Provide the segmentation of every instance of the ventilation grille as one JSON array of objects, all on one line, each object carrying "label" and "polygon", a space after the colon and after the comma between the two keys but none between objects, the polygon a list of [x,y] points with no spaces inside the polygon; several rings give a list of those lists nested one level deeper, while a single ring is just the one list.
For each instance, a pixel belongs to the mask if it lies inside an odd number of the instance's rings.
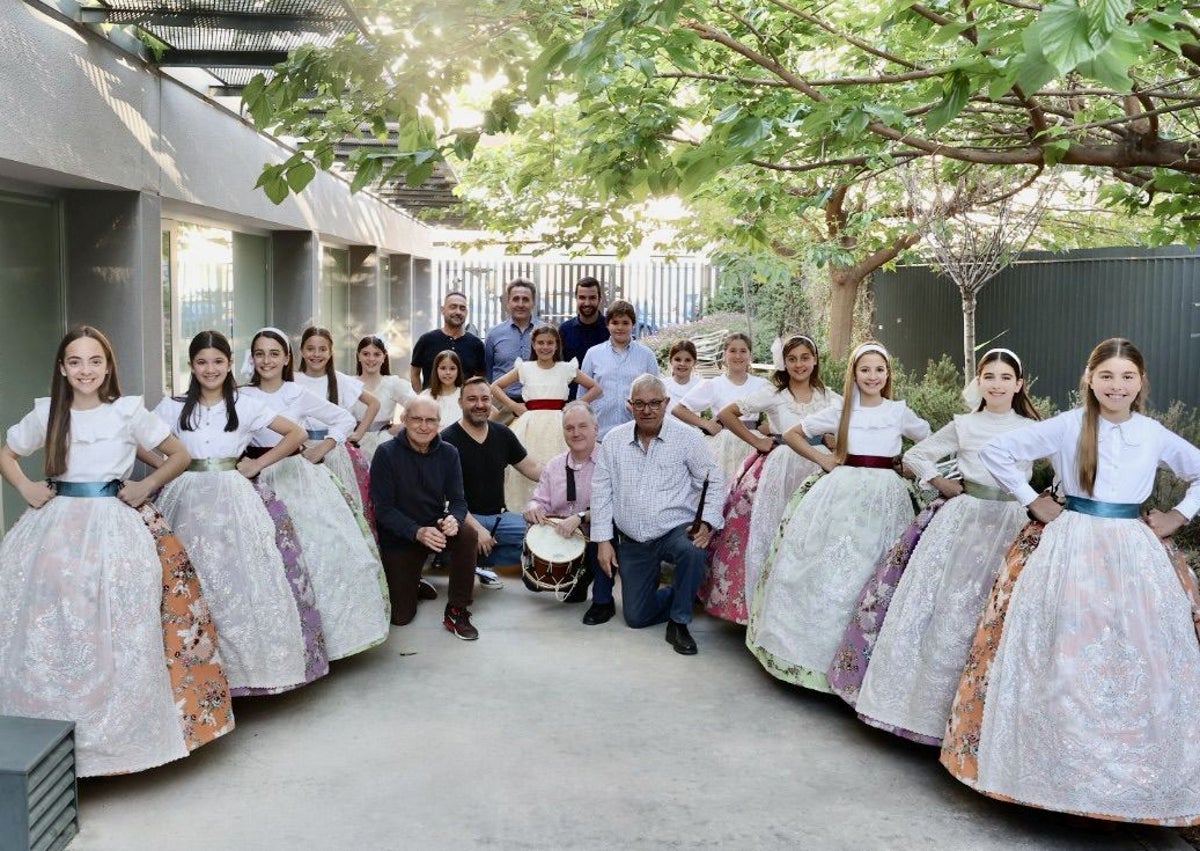
[{"label": "ventilation grille", "polygon": [[73,724],[61,721],[7,717],[0,717],[0,847],[22,851],[58,851],[65,848],[78,831],[78,804],[76,782]]}]

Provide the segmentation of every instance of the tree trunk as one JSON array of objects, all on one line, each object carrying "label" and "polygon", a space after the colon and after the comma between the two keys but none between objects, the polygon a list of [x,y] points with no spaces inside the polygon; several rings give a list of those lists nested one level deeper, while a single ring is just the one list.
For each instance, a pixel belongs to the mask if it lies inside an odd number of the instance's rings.
[{"label": "tree trunk", "polygon": [[976,293],[968,289],[959,287],[962,301],[964,374],[968,381],[976,375],[975,349],[976,342],[975,327],[976,303]]},{"label": "tree trunk", "polygon": [[829,357],[840,360],[849,357],[854,319],[854,313],[860,284],[865,279],[865,275],[856,274],[856,269],[848,269],[831,266],[830,271],[831,284],[829,330]]}]

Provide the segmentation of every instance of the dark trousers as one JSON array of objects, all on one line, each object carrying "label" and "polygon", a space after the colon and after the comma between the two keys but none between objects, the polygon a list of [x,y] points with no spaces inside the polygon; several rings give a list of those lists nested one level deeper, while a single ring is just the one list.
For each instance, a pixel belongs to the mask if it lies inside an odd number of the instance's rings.
[{"label": "dark trousers", "polygon": [[[424,562],[433,551],[414,540],[395,548],[385,549],[380,553],[388,585],[391,604],[391,624],[406,625],[415,617],[418,600],[418,588]],[[449,565],[448,606],[465,609],[471,604],[475,578],[475,563],[478,539],[475,531],[464,523],[460,525],[456,536],[449,538],[443,554]]]},{"label": "dark trousers", "polygon": [[[656,539],[640,542],[620,534],[615,545],[622,587],[622,609],[627,625],[636,628],[662,623],[669,619],[686,625],[692,621],[692,607],[706,569],[707,551],[694,546],[687,535],[689,524],[685,524]],[[659,588],[662,561],[672,562],[675,567],[672,587]]]}]

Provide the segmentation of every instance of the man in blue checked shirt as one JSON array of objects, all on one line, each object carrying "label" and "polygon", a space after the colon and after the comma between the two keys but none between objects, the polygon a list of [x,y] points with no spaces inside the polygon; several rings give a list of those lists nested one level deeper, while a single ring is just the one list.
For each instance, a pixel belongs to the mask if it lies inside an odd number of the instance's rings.
[{"label": "man in blue checked shirt", "polygon": [[[695,655],[698,647],[689,632],[693,603],[706,569],[707,549],[712,532],[721,528],[725,482],[699,430],[665,417],[667,396],[664,384],[657,374],[642,374],[632,381],[627,406],[635,420],[613,427],[604,438],[593,479],[592,502],[592,540],[598,543],[597,557],[601,569],[609,576],[620,570],[623,614],[628,626],[636,628],[667,622],[666,639],[680,655]],[[663,560],[676,565],[671,587],[659,588]]]}]

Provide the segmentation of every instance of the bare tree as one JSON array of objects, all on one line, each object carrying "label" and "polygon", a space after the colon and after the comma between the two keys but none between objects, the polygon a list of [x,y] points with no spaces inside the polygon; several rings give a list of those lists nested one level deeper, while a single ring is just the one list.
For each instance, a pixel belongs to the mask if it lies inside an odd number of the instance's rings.
[{"label": "bare tree", "polygon": [[[1018,194],[1005,192],[992,182],[973,182],[967,173],[949,181],[938,176],[938,164],[913,164],[905,168],[905,184],[912,204],[928,211],[922,227],[924,253],[938,272],[951,278],[960,291],[963,320],[963,352],[964,374],[969,377],[976,371],[976,337],[975,330],[977,297],[982,288],[1022,253],[1040,224],[1059,188],[1058,178],[1038,180]],[[964,197],[974,200],[963,210]]]}]

